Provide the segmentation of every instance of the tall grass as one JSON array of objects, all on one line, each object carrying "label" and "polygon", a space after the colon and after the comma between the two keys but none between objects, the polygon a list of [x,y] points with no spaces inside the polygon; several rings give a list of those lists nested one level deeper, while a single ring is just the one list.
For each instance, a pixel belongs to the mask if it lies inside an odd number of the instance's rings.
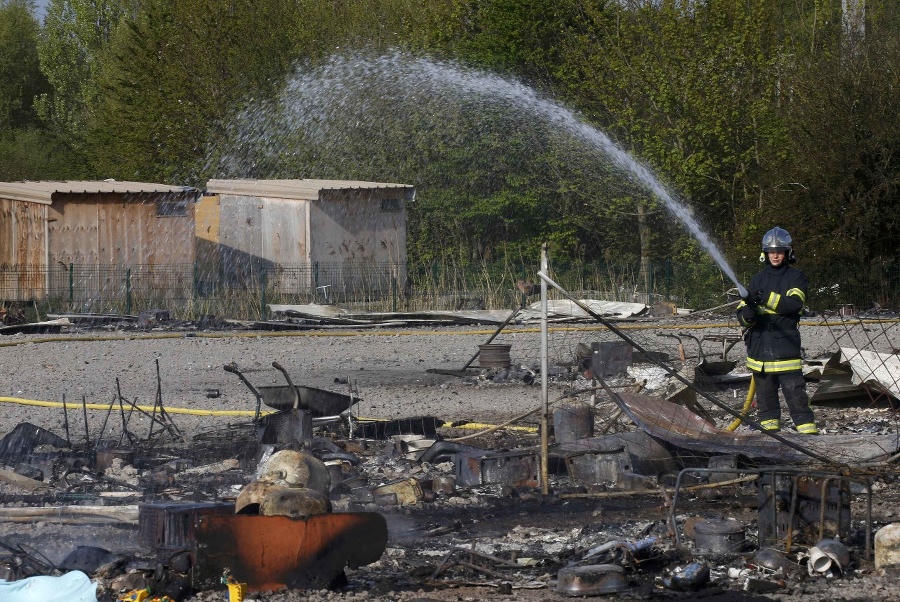
[{"label": "tall grass", "polygon": [[[377,312],[482,309],[507,309],[532,303],[538,296],[525,297],[516,285],[519,280],[533,283],[538,291],[537,265],[512,262],[464,262],[450,260],[399,264],[299,264],[258,266],[243,273],[198,274],[198,267],[190,264],[115,266],[59,266],[43,269],[18,270],[15,266],[0,267],[0,307],[20,306],[37,316],[58,313],[138,314],[142,311],[162,309],[181,321],[213,316],[224,319],[257,320],[270,318],[268,305],[332,304],[351,312]],[[710,261],[652,262],[646,275],[636,263],[589,262],[561,260],[550,263],[551,276],[564,288],[583,298],[651,304],[660,300],[673,301],[680,307],[702,309],[726,303],[726,292],[733,287]],[[874,303],[897,310],[900,297],[900,269],[883,266],[830,265],[807,268],[811,283],[809,303],[813,308],[825,310],[849,303],[866,308]]]}]

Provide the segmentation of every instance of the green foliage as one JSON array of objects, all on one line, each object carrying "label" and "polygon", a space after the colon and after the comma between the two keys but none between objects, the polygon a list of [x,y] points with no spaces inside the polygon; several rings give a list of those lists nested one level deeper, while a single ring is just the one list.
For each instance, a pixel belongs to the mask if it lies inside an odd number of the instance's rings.
[{"label": "green foliage", "polygon": [[[273,131],[263,108],[277,107],[283,118],[296,109],[285,101],[285,81],[315,88],[317,81],[293,77],[295,65],[313,75],[336,54],[369,58],[402,49],[416,56],[442,57],[519,79],[578,110],[586,122],[599,126],[655,170],[744,271],[755,269],[759,237],[777,224],[794,233],[803,262],[825,262],[852,254],[867,262],[890,263],[900,254],[898,78],[900,67],[900,9],[895,1],[867,1],[864,35],[845,28],[841,3],[834,0],[759,1],[461,0],[51,0],[43,29],[34,21],[32,0],[0,0],[0,171],[5,178],[110,177],[202,185],[208,177],[313,177],[407,182],[417,185],[417,200],[410,208],[410,258],[459,262],[508,261],[537,257],[540,242],[550,241],[555,254],[585,261],[696,260],[696,287],[731,285],[702,270],[696,257],[705,253],[656,200],[589,144],[510,109],[443,94],[404,99],[384,95],[375,82],[355,94],[367,111],[322,105],[320,113],[287,120],[288,131]],[[255,117],[252,141],[234,128],[238,115]],[[246,165],[229,155],[235,147],[246,151]]]},{"label": "green foliage", "polygon": [[562,53],[571,29],[577,19],[576,3],[568,0],[455,0],[453,9],[454,19],[448,22],[446,37],[450,39],[454,54],[472,64],[490,69],[510,72],[533,81],[551,82],[558,69],[564,64]]},{"label": "green foliage", "polygon": [[110,45],[110,57],[100,78],[105,91],[98,103],[90,134],[95,142],[95,167],[98,172],[125,179],[154,179],[199,185],[211,174],[204,172],[203,158],[222,135],[224,125],[240,103],[252,98],[273,96],[293,62],[300,13],[297,4],[289,0],[242,1],[202,0],[154,0],[143,3],[137,17],[117,32]]},{"label": "green foliage", "polygon": [[900,97],[897,92],[900,81],[900,44],[894,27],[877,27],[855,45],[842,44],[841,48],[798,56],[790,74],[794,92],[786,120],[790,124],[792,148],[796,159],[788,168],[789,181],[798,183],[773,200],[791,220],[807,258],[823,263],[850,257],[861,263],[896,261],[900,247],[900,217],[897,210],[900,194]]},{"label": "green foliage", "polygon": [[115,31],[132,9],[131,0],[49,0],[38,47],[42,71],[53,88],[38,99],[38,109],[44,122],[60,134],[66,136],[75,148],[90,146],[89,142],[83,139],[87,123],[101,96],[98,81],[103,66],[104,54]]},{"label": "green foliage", "polygon": [[37,52],[38,25],[32,14],[33,2],[22,0],[3,0],[0,4],[0,132],[8,133],[12,129],[26,128],[35,123],[34,98],[48,89],[47,81],[40,71]]},{"label": "green foliage", "polygon": [[78,153],[69,147],[66,141],[53,133],[38,126],[0,133],[0,181],[33,180],[49,179],[54,180],[79,179],[83,177],[85,167]]},{"label": "green foliage", "polygon": [[608,11],[587,11],[593,28],[607,33],[601,37],[584,34],[573,40],[566,58],[581,75],[573,86],[580,102],[590,111],[605,116],[622,138],[671,182],[687,202],[702,211],[702,222],[725,237],[750,217],[771,184],[768,180],[784,155],[784,130],[774,110],[781,53],[776,14],[771,3],[715,1],[701,3],[646,3],[637,8],[618,8],[613,21]]}]

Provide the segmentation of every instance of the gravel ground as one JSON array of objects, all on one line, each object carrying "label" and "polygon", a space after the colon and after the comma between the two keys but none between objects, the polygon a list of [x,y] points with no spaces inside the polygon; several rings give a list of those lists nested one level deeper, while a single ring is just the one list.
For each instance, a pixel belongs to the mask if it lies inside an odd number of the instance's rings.
[{"label": "gravel ground", "polygon": [[[442,327],[374,331],[256,332],[178,332],[160,329],[151,332],[72,330],[60,335],[14,335],[0,338],[0,396],[35,401],[109,403],[120,394],[142,405],[152,405],[159,385],[163,402],[167,408],[253,411],[256,399],[236,376],[223,371],[224,364],[235,364],[254,386],[285,384],[282,375],[271,366],[273,360],[283,364],[295,383],[346,393],[352,383],[360,396],[359,414],[377,419],[432,415],[447,421],[500,422],[540,406],[540,387],[516,383],[499,385],[427,372],[429,368],[455,371],[462,367],[493,332],[495,327]],[[491,599],[554,600],[566,598],[548,590],[515,589],[510,593],[487,587],[461,587],[431,591],[393,590],[390,579],[378,579],[372,576],[392,566],[388,556],[376,566],[350,573],[351,587],[344,592],[292,592],[246,597],[244,601],[293,602],[304,600],[470,600]],[[811,581],[768,596],[784,600],[893,600],[900,597],[896,577],[879,575],[868,570],[830,585]],[[868,342],[884,351],[900,345],[895,325],[848,328],[838,322],[825,326],[807,326],[802,329],[807,358],[823,357],[849,342]],[[65,422],[60,409],[5,401],[0,417],[0,437],[25,420],[60,434]],[[535,325],[504,336],[515,359],[519,349],[527,349],[530,360],[539,345],[539,333]],[[173,419],[186,433],[197,433],[220,425],[235,418],[176,414]],[[654,327],[665,333],[686,323],[663,321],[641,324],[650,328],[636,335],[641,342],[673,353],[672,341],[655,337]],[[85,532],[46,523],[26,526],[30,532],[55,533],[59,540],[83,543]],[[119,543],[134,536],[130,531],[107,526],[90,533],[95,545]],[[770,599],[730,590],[706,599]],[[611,506],[603,520],[628,520],[628,508]],[[600,505],[573,516],[573,521],[591,522]],[[681,596],[673,592],[644,591],[633,598]],[[222,591],[197,594],[195,601],[222,600]],[[24,526],[3,524],[0,528],[2,534],[23,532]],[[553,385],[551,397],[568,385]],[[738,344],[731,359],[739,359],[741,351]],[[209,390],[218,390],[219,397],[208,397]],[[714,319],[694,323],[708,326]]]},{"label": "gravel ground", "polygon": [[[124,397],[152,405],[158,384],[166,407],[249,410],[255,406],[254,396],[237,377],[222,370],[225,364],[235,364],[254,386],[285,385],[284,377],[271,366],[274,360],[286,368],[294,383],[347,393],[347,380],[358,388],[360,413],[381,419],[427,414],[450,420],[501,420],[539,405],[540,387],[477,387],[468,380],[426,372],[430,369],[459,370],[493,332],[493,328],[458,328],[385,330],[374,332],[322,331],[295,333],[246,331],[234,332],[89,332],[74,330],[62,335],[13,335],[0,338],[0,395],[31,400],[107,403],[116,397],[118,388]],[[806,358],[821,358],[848,343],[873,343],[885,350],[900,343],[900,330],[896,325],[869,327],[855,333],[838,323],[832,326],[805,326],[802,330]],[[25,418],[47,428],[59,424],[60,412],[6,404],[0,420],[0,433],[5,433]],[[538,361],[539,333],[534,325],[504,336],[515,361],[519,348],[532,363]],[[688,322],[640,322],[648,331],[626,331],[652,350],[665,350],[677,357],[670,339],[651,338],[654,325],[673,333]],[[737,327],[717,328],[714,321],[694,322],[715,332],[739,333]],[[729,359],[742,359],[741,343],[730,352]],[[222,394],[213,400],[206,395],[210,388]]]},{"label": "gravel ground", "polygon": [[[480,390],[455,378],[426,372],[426,368],[457,369],[464,365],[487,336],[480,330],[451,329],[439,331],[416,331],[365,333],[342,332],[295,336],[249,332],[156,338],[152,335],[91,333],[75,337],[57,336],[54,341],[0,348],[4,366],[16,366],[0,372],[0,394],[34,400],[67,401],[105,403],[116,397],[117,381],[123,395],[142,403],[153,404],[157,385],[156,364],[158,360],[163,402],[169,407],[226,410],[253,410],[255,397],[237,376],[224,372],[223,365],[234,363],[254,386],[285,385],[283,375],[272,367],[272,360],[284,365],[295,384],[346,392],[345,380],[355,384],[362,399],[359,413],[382,419],[429,414],[452,420],[467,419],[481,420],[514,414],[532,406],[539,397],[538,387],[523,395],[521,388]],[[6,406],[0,426],[3,433],[25,417],[39,424],[54,424],[60,411]],[[212,400],[206,396],[209,389],[219,390],[221,396]],[[34,336],[15,339],[40,341],[49,337]]]}]

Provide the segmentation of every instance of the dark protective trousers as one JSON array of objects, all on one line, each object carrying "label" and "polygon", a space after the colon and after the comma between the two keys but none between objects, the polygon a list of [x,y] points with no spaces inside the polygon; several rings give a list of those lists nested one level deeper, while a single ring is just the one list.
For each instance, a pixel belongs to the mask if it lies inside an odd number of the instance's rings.
[{"label": "dark protective trousers", "polygon": [[756,384],[756,393],[758,414],[760,423],[769,420],[779,420],[781,412],[778,392],[779,386],[784,395],[790,415],[795,426],[805,424],[814,423],[814,414],[810,407],[802,372],[796,371],[783,373],[758,373],[754,372],[753,377]]}]

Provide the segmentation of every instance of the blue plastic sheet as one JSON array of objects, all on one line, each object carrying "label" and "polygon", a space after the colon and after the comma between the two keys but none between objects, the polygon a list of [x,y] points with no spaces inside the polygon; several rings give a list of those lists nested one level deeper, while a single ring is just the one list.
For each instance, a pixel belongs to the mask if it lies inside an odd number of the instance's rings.
[{"label": "blue plastic sheet", "polygon": [[96,594],[97,583],[91,582],[88,576],[80,571],[72,571],[61,576],[36,576],[16,581],[10,581],[0,580],[0,601],[5,602],[98,602]]}]

